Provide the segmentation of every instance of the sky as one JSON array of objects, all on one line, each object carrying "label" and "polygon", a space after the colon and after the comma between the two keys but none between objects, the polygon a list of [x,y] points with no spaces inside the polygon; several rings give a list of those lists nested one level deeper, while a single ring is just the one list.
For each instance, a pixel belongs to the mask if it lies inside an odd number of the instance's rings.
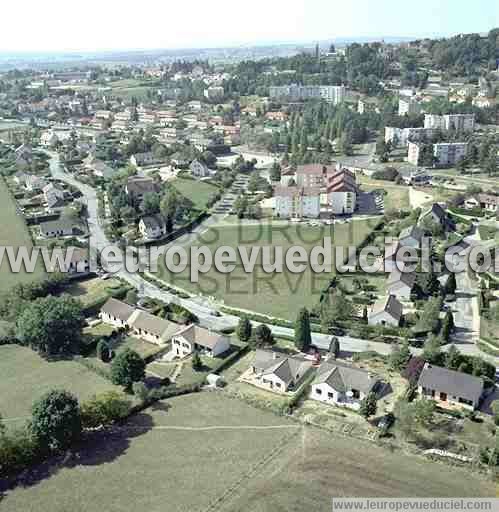
[{"label": "sky", "polygon": [[170,48],[191,48],[242,45],[270,42],[290,42],[315,41],[340,37],[422,36],[449,35],[466,32],[484,32],[499,26],[499,0],[326,0],[174,0],[86,0],[69,2],[65,0],[26,0],[22,1],[2,0],[2,28],[0,32],[0,51],[65,51]]}]

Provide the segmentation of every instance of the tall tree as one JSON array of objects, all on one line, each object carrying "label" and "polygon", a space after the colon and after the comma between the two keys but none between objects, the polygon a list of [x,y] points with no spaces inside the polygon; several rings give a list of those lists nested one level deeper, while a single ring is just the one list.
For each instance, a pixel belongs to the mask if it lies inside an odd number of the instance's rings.
[{"label": "tall tree", "polygon": [[250,340],[252,332],[252,326],[250,321],[247,316],[243,316],[239,321],[237,329],[237,334],[240,341],[247,342]]},{"label": "tall tree", "polygon": [[255,346],[260,347],[270,345],[273,343],[273,337],[272,332],[269,327],[265,324],[259,324],[254,331],[254,336]]},{"label": "tall tree", "polygon": [[134,382],[142,381],[145,377],[145,363],[138,353],[130,349],[125,349],[114,358],[111,364],[111,379],[114,384],[121,385],[127,389],[131,389]]},{"label": "tall tree", "polygon": [[339,358],[340,352],[341,352],[339,339],[336,337],[334,335],[331,339],[329,347],[329,352],[331,356],[335,359]]},{"label": "tall tree", "polygon": [[447,311],[442,323],[441,335],[444,341],[447,342],[450,340],[450,337],[454,329],[454,319],[453,315],[451,311]]},{"label": "tall tree", "polygon": [[60,297],[50,296],[38,299],[26,305],[16,321],[16,336],[24,343],[46,354],[74,353],[79,351],[82,331],[84,320],[81,303],[70,296],[64,295]]},{"label": "tall tree", "polygon": [[295,344],[296,348],[302,352],[307,352],[311,344],[311,337],[310,318],[308,310],[305,308],[303,308],[299,311],[297,319],[295,323]]},{"label": "tall tree", "polygon": [[33,403],[32,412],[31,430],[42,446],[50,450],[60,450],[68,447],[81,435],[82,427],[80,409],[76,397],[67,391],[59,390],[53,390],[45,394]]}]

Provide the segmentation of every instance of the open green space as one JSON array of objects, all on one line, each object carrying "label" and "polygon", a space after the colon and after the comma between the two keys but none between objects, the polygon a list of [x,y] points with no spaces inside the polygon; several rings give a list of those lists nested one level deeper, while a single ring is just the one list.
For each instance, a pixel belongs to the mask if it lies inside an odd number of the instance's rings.
[{"label": "open green space", "polygon": [[120,512],[124,510],[147,510],[151,512],[236,511],[263,512],[281,510],[330,511],[331,496],[495,496],[495,485],[491,482],[457,468],[446,467],[397,452],[392,453],[367,442],[332,435],[253,408],[214,391],[169,399],[134,417],[123,427],[114,429],[112,433],[98,432],[87,442],[68,456],[51,462],[25,476],[26,485],[20,485],[6,492],[1,509],[6,512],[37,509],[58,512],[69,510]]},{"label": "open green space", "polygon": [[[311,308],[317,303],[321,293],[334,275],[334,263],[332,273],[314,273],[308,263],[304,273],[290,273],[284,264],[282,272],[264,273],[262,266],[262,252],[261,250],[252,273],[246,273],[236,249],[237,265],[232,273],[220,273],[213,265],[207,274],[200,274],[198,283],[192,283],[190,279],[190,265],[181,273],[172,273],[166,268],[162,257],[158,276],[165,281],[194,293],[215,297],[229,306],[294,320],[299,309],[304,306]],[[252,247],[270,247],[272,252],[274,247],[282,247],[283,256],[291,246],[301,246],[309,254],[313,247],[323,245],[324,237],[330,237],[334,261],[335,247],[346,247],[359,245],[379,222],[375,219],[354,221],[344,224],[335,224],[331,226],[313,227],[306,225],[282,224],[261,224],[212,227],[194,240],[192,246],[207,246],[214,253],[218,247],[225,246],[234,247],[245,246],[250,254]],[[271,262],[275,259],[271,255]]]},{"label": "open green space", "polygon": [[364,191],[369,192],[375,190],[383,189],[387,192],[384,196],[384,205],[385,211],[393,209],[401,209],[405,210],[410,207],[409,196],[409,187],[402,185],[397,185],[391,182],[383,180],[377,180],[364,176],[359,176],[359,183]]},{"label": "open green space", "polygon": [[[32,241],[23,218],[17,211],[15,202],[10,194],[4,181],[0,177],[0,246],[12,246],[15,252],[21,247],[32,248]],[[17,273],[12,272],[5,256],[0,265],[0,292],[7,290],[16,284],[21,283],[27,283],[37,279],[44,275],[43,265],[40,258],[34,273],[28,273],[24,271]]]},{"label": "open green space", "polygon": [[[67,360],[47,361],[30,349],[16,345],[0,346],[0,371],[1,379],[0,412],[4,418],[23,418],[30,415],[32,403],[44,393],[55,388],[62,388],[72,392],[81,400],[87,399],[93,395],[104,391],[120,389],[75,361]],[[13,426],[19,422],[12,422]]]},{"label": "open green space", "polygon": [[208,202],[211,197],[218,192],[218,188],[209,183],[197,180],[181,178],[176,178],[173,182],[174,187],[186,198],[193,203],[194,207],[200,210],[205,209]]},{"label": "open green space", "polygon": [[110,295],[114,291],[122,288],[123,284],[119,279],[113,278],[105,280],[98,278],[92,278],[90,279],[75,281],[66,286],[64,292],[80,300],[85,307],[101,300],[106,300]]}]

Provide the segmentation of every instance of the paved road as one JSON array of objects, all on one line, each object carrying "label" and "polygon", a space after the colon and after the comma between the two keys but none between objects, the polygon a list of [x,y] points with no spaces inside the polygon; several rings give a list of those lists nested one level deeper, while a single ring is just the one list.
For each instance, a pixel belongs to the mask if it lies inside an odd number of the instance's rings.
[{"label": "paved road", "polygon": [[[145,295],[169,303],[174,303],[184,306],[195,314],[199,319],[201,325],[207,328],[217,330],[236,327],[239,319],[235,316],[217,312],[219,305],[210,303],[205,297],[182,299],[175,295],[160,289],[143,278],[138,274],[121,269],[115,274],[126,281],[139,290]],[[51,153],[50,168],[52,176],[73,186],[80,190],[86,202],[88,213],[88,223],[90,235],[90,247],[100,251],[105,247],[111,245],[105,234],[98,215],[98,201],[95,189],[74,179],[70,174],[64,171],[57,155]],[[340,335],[339,339],[342,351],[349,352],[375,351],[385,355],[391,353],[391,347],[387,344]],[[328,349],[331,336],[318,333],[312,333],[313,344],[322,349]],[[294,335],[294,329],[275,326],[269,326],[275,336],[285,336],[289,337]],[[458,346],[464,354],[476,355],[480,353],[475,344],[466,343]],[[210,217],[195,229],[194,233],[201,233],[210,226],[218,223],[219,219]],[[191,235],[187,235],[167,245],[187,243]],[[411,349],[416,356],[422,351],[418,349]]]}]

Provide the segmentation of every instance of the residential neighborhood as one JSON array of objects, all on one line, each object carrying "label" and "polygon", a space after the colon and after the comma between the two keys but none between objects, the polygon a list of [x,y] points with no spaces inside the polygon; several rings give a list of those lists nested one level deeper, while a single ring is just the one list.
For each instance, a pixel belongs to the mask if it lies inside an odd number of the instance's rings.
[{"label": "residential neighborhood", "polygon": [[448,9],[426,16],[436,7],[425,0],[408,17],[380,2],[370,14],[364,0],[314,9],[301,5],[233,5],[233,13],[192,4],[123,6],[110,17],[108,5],[89,4],[69,25],[67,11],[54,18],[51,1],[36,15],[9,7],[27,25],[22,37],[11,30],[8,14],[5,32],[13,41],[0,56],[0,507],[1,511],[221,511],[330,510],[333,497],[415,499],[496,498],[499,469],[499,28],[490,27],[492,0],[464,6],[443,0]]}]

